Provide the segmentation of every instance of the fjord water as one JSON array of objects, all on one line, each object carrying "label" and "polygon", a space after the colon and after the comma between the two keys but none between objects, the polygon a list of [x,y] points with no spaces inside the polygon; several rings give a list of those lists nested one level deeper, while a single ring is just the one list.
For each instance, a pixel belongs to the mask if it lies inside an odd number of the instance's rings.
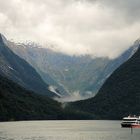
[{"label": "fjord water", "polygon": [[122,128],[120,126],[120,121],[22,121],[20,122],[4,122],[0,123],[0,140],[139,140],[140,138],[140,129],[135,129],[132,135],[130,132],[130,129]]}]

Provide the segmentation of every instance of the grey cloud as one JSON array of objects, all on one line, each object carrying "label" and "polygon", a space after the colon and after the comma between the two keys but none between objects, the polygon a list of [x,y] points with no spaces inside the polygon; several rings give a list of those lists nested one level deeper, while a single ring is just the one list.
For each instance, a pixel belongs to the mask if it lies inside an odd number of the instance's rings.
[{"label": "grey cloud", "polygon": [[99,0],[99,2],[106,6],[111,7],[117,11],[115,12],[117,12],[123,15],[124,13],[124,17],[127,19],[129,19],[129,21],[134,22],[136,20],[140,20],[139,16],[138,16],[140,13],[140,1],[138,0],[119,0],[115,1],[111,0]]},{"label": "grey cloud", "polygon": [[140,22],[139,18],[140,8],[140,1],[136,0],[118,0],[114,2],[114,0],[9,0],[11,1],[5,0],[6,1],[0,0],[0,31],[10,38],[15,38],[13,39],[17,41],[28,40],[32,40],[40,43],[47,47],[46,42],[56,44],[54,49],[70,55],[80,55],[89,54],[93,56],[105,56],[112,58],[116,57],[122,53],[126,49],[140,36]]}]

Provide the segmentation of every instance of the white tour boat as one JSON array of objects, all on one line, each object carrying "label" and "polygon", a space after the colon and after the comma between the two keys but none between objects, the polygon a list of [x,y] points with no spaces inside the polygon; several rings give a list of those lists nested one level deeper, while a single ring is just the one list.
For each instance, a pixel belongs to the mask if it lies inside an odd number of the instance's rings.
[{"label": "white tour boat", "polygon": [[122,121],[121,126],[127,128],[140,128],[140,116],[138,116],[138,117],[134,115],[135,116],[132,116],[124,117]]}]

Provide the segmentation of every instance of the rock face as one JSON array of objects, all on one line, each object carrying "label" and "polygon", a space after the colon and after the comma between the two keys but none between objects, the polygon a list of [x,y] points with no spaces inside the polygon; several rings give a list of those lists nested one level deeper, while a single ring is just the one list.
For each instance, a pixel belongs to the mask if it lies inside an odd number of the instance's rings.
[{"label": "rock face", "polygon": [[131,114],[140,115],[139,113],[140,107],[140,49],[138,49],[135,53],[128,61],[123,64],[116,70],[113,73],[106,81],[95,97],[88,100],[72,103],[71,106],[72,107],[76,109],[86,111],[94,114],[97,118],[102,119],[121,119],[125,116]]},{"label": "rock face", "polygon": [[15,44],[10,43],[9,46],[15,53],[24,59],[34,67],[38,72],[47,84],[48,83],[55,87],[59,90],[61,95],[64,96],[69,96],[74,95],[80,97],[78,96],[90,97],[95,95],[101,87],[107,78],[111,75],[113,71],[130,58],[135,52],[138,48],[138,46],[137,41],[136,43],[117,58],[115,59],[111,59],[103,57],[98,58],[96,57],[92,58],[89,56],[70,56],[50,50],[51,49],[42,48],[38,45],[34,43],[22,44]]},{"label": "rock face", "polygon": [[48,85],[42,80],[40,76],[33,67],[24,60],[12,52],[7,46],[8,46],[8,42],[5,37],[1,34],[0,35],[0,74],[10,79],[24,87],[29,90],[31,90],[40,94],[44,94],[50,96],[48,97],[52,97],[56,95],[54,93],[49,91],[48,89]]}]

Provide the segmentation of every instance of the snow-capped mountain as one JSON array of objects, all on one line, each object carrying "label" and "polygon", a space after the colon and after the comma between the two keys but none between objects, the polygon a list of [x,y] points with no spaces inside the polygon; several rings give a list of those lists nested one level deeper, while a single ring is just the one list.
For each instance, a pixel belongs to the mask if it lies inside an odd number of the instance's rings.
[{"label": "snow-capped mountain", "polygon": [[9,44],[9,42],[1,33],[0,36],[0,74],[17,83],[23,87],[29,90],[31,90],[40,94],[44,94],[49,96],[50,97],[59,96],[54,93],[48,90],[48,85],[42,80],[40,76],[33,67],[24,60],[14,53],[8,48]]},{"label": "snow-capped mountain", "polygon": [[132,55],[137,51],[137,50],[139,46],[139,40],[137,40],[132,46],[116,59],[110,59],[106,57],[96,57],[94,58],[87,55],[83,56],[71,56],[56,52],[50,49],[44,48],[34,43],[18,44],[13,43],[13,46],[11,42],[10,43],[9,47],[18,55],[24,59],[32,65],[38,72],[44,80],[46,82],[55,87],[59,90],[61,95],[66,96],[74,96],[74,93],[79,93],[78,99],[80,99],[79,95],[80,96],[85,97],[85,98],[94,96],[98,91],[105,81],[111,74],[111,73],[123,63],[133,56]]}]

